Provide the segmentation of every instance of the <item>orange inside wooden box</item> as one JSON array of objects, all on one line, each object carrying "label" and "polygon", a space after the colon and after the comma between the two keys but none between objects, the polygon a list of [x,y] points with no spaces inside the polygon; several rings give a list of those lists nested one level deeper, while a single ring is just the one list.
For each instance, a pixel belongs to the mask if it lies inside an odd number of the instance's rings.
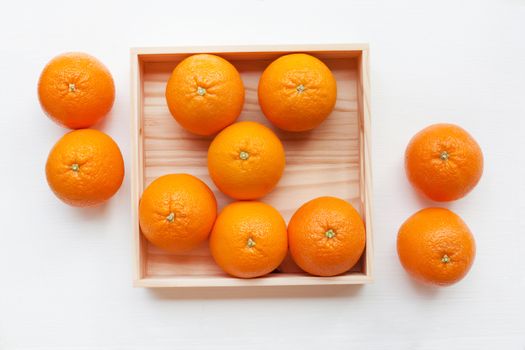
[{"label": "orange inside wooden box", "polygon": [[[339,45],[212,47],[139,48],[131,49],[132,139],[132,210],[134,249],[134,285],[142,287],[189,287],[360,284],[372,281],[372,199],[371,182],[368,48],[367,44],[345,44]],[[196,176],[208,184],[216,196],[220,210],[232,200],[218,190],[209,176],[207,166],[207,151],[212,138],[193,135],[180,127],[170,114],[165,99],[165,86],[172,71],[179,61],[195,53],[214,53],[230,61],[240,72],[246,91],[244,108],[239,119],[256,121],[270,127],[282,141],[286,152],[286,169],[275,190],[261,200],[275,207],[287,221],[304,202],[320,196],[336,196],[349,201],[360,213],[365,222],[367,235],[365,251],[361,259],[351,271],[337,277],[314,277],[302,272],[290,261],[268,276],[252,279],[241,279],[229,277],[215,264],[208,250],[207,242],[201,247],[183,255],[170,254],[149,244],[140,231],[138,215],[139,201],[144,188],[159,176],[170,173],[188,173]],[[308,132],[295,133],[285,132],[274,127],[266,120],[258,105],[257,88],[260,75],[270,62],[282,55],[294,52],[309,53],[321,59],[332,71],[337,81],[338,94],[335,108],[330,116],[317,128]]]}]

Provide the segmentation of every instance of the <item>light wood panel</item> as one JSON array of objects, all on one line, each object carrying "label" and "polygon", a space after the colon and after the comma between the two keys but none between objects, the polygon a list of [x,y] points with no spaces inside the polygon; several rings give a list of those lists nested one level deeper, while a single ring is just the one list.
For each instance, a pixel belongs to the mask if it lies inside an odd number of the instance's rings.
[{"label": "light wood panel", "polygon": [[[245,105],[239,120],[252,120],[260,122],[272,128],[283,142],[287,163],[284,174],[276,189],[262,200],[278,209],[287,222],[298,207],[305,202],[318,196],[329,195],[341,197],[353,204],[367,222],[367,246],[366,253],[358,264],[348,274],[334,278],[318,278],[296,273],[299,269],[291,264],[284,264],[280,270],[269,276],[271,282],[243,282],[227,277],[213,262],[206,245],[184,255],[175,255],[164,252],[147,243],[138,230],[138,200],[144,187],[160,175],[183,172],[197,176],[210,186],[217,198],[220,209],[231,200],[217,189],[209,177],[206,164],[207,149],[212,138],[193,135],[180,127],[171,116],[165,102],[164,93],[167,80],[176,64],[193,52],[203,52],[199,50],[165,49],[156,54],[153,49],[136,49],[132,51],[132,94],[137,97],[133,104],[134,120],[132,127],[132,135],[136,142],[134,149],[132,209],[136,246],[135,285],[151,287],[166,286],[244,285],[254,283],[258,285],[320,284],[343,283],[347,278],[347,283],[365,283],[371,279],[371,234],[369,207],[371,189],[367,185],[370,175],[366,152],[368,123],[367,74],[364,68],[363,51],[324,50],[320,47],[316,50],[309,46],[311,50],[327,64],[336,78],[338,86],[338,97],[334,111],[320,127],[306,133],[288,133],[275,128],[266,120],[257,103],[257,86],[260,74],[271,61],[283,53],[264,49],[246,52],[223,49],[221,56],[229,58],[241,74],[246,91]],[[288,275],[292,280],[285,282]]]}]

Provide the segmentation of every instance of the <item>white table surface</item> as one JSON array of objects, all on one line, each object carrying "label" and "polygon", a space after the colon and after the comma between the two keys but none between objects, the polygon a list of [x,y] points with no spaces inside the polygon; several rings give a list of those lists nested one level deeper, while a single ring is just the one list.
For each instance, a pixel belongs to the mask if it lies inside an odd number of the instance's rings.
[{"label": "white table surface", "polygon": [[[294,349],[525,349],[525,233],[524,216],[525,142],[525,0],[427,2],[368,1],[308,4],[306,0],[282,4],[278,1],[239,1],[230,3],[203,1],[166,2],[44,1],[3,3],[0,10],[0,115],[1,214],[3,223],[0,234],[0,349],[153,349],[196,348],[247,349],[251,348]],[[89,209],[67,208],[52,195],[45,181],[44,167],[49,149],[66,130],[47,120],[39,106],[35,88],[40,71],[49,59],[62,51],[81,50],[97,56],[110,68],[116,83],[116,101],[110,116],[98,127],[113,136],[122,149],[129,175],[130,139],[129,47],[137,46],[215,45],[309,43],[342,43],[369,42],[371,47],[371,68],[375,219],[375,283],[361,287],[176,290],[151,290],[131,288],[130,176],[126,176],[120,192],[105,206]],[[464,218],[476,237],[478,252],[471,272],[461,283],[445,289],[426,288],[411,281],[402,269],[396,256],[395,243],[398,226],[414,211],[433,204],[413,194],[403,171],[403,151],[412,134],[433,122],[454,122],[466,128],[480,143],[485,155],[485,172],[477,188],[467,197],[448,206]]]}]

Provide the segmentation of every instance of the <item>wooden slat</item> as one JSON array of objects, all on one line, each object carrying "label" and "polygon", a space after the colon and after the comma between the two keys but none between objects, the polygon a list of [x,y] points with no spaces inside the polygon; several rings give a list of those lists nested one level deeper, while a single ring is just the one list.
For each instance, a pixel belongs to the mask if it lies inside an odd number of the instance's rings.
[{"label": "wooden slat", "polygon": [[368,44],[322,44],[306,45],[303,44],[299,45],[259,45],[231,46],[227,47],[221,46],[214,46],[198,47],[194,46],[180,47],[158,47],[132,48],[132,54],[138,55],[143,62],[163,62],[180,60],[192,54],[199,53],[210,53],[219,54],[226,59],[241,60],[245,60],[268,59],[272,60],[281,55],[292,52],[305,52],[313,54],[323,59],[334,58],[355,58],[360,56],[362,51],[368,50]]},{"label": "wooden slat", "polygon": [[217,276],[213,277],[201,276],[152,277],[150,277],[135,281],[134,286],[139,287],[159,288],[166,287],[243,287],[296,286],[319,285],[335,285],[362,284],[371,282],[371,278],[361,273],[332,277],[317,277],[304,274],[281,274],[275,273],[267,276],[253,279],[242,279],[225,276]]},{"label": "wooden slat", "polygon": [[361,186],[360,184],[362,209],[367,233],[364,272],[367,276],[372,276],[373,266],[373,242],[372,199],[372,188],[373,182],[372,178],[371,137],[371,116],[370,112],[369,77],[369,62],[368,49],[363,51],[359,61],[359,72],[358,93],[360,124],[360,152],[361,158],[360,162],[361,170]]}]

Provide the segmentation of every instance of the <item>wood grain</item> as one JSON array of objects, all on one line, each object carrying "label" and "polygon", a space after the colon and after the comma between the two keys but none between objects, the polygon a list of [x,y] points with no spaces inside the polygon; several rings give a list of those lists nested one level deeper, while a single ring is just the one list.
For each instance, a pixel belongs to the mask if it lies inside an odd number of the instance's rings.
[{"label": "wood grain", "polygon": [[[368,178],[364,160],[363,145],[365,126],[364,99],[367,86],[363,84],[362,56],[353,51],[346,52],[316,51],[332,71],[337,81],[338,97],[334,111],[320,127],[306,133],[289,133],[275,128],[266,120],[257,103],[257,86],[260,74],[270,62],[283,53],[263,51],[246,53],[238,52],[223,54],[240,72],[246,91],[245,104],[239,120],[251,120],[259,122],[271,128],[283,142],[287,163],[284,174],[276,189],[261,200],[277,208],[287,221],[299,206],[311,199],[321,196],[336,196],[348,200],[367,220],[365,199],[371,189],[364,189]],[[167,107],[164,95],[166,83],[173,69],[179,61],[191,54],[178,53],[155,55],[146,55],[140,50],[135,50],[131,56],[137,58],[137,80],[135,105],[137,117],[132,130],[138,139],[134,156],[142,158],[134,164],[140,174],[133,179],[136,184],[136,192],[132,202],[138,207],[138,198],[144,187],[159,176],[170,173],[188,173],[198,177],[210,186],[218,201],[219,210],[232,200],[220,192],[210,179],[206,164],[207,150],[212,138],[194,135],[181,128],[172,117]],[[139,262],[136,275],[136,286],[171,286],[242,285],[227,277],[214,263],[205,245],[185,255],[176,255],[163,252],[150,244],[141,236],[136,238],[139,247],[135,253]],[[284,284],[325,284],[332,279],[315,278],[299,273],[297,268],[289,263],[273,274],[279,276],[266,283],[273,285],[283,284],[286,276],[294,277],[293,281]],[[332,280],[341,283],[341,278],[348,277],[348,283],[363,283],[370,280],[370,275],[364,265],[369,264],[371,232],[367,241],[367,253],[349,273]],[[134,225],[138,225],[136,209],[132,209]],[[182,283],[181,276],[193,277]],[[224,282],[217,284],[217,277],[225,278]]]}]

